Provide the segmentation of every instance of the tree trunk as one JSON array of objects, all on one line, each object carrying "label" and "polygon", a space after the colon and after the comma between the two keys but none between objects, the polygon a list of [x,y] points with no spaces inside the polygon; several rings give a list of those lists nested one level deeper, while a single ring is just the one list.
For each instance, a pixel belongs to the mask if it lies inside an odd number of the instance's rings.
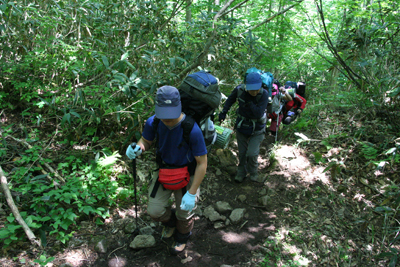
[{"label": "tree trunk", "polygon": [[190,22],[192,18],[191,13],[191,7],[190,9],[191,4],[191,0],[186,0],[186,22]]}]

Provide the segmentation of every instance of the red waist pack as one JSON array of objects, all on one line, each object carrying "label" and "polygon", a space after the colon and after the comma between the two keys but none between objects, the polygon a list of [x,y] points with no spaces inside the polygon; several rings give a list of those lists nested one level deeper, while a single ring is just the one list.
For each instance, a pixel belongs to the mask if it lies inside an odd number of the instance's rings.
[{"label": "red waist pack", "polygon": [[184,187],[189,183],[190,179],[190,175],[187,166],[180,168],[160,168],[159,171],[159,176],[158,181],[163,185],[165,189],[173,190],[177,190],[182,188]]}]

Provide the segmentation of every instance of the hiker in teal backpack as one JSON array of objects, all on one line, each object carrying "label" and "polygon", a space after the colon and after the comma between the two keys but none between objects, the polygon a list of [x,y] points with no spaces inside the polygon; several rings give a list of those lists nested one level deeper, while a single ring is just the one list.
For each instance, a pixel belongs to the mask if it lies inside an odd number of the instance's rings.
[{"label": "hiker in teal backpack", "polygon": [[223,110],[219,115],[219,121],[221,122],[226,119],[226,114],[234,103],[238,100],[239,104],[235,126],[239,153],[239,163],[235,180],[237,182],[243,182],[248,173],[250,176],[250,180],[257,182],[263,182],[263,178],[258,175],[258,157],[261,143],[264,139],[265,127],[267,121],[265,112],[268,104],[268,92],[262,88],[262,81],[260,73],[256,72],[252,72],[246,75],[244,83],[236,87],[229,96],[225,103]]},{"label": "hiker in teal backpack", "polygon": [[[184,250],[194,225],[194,215],[193,211],[196,207],[196,202],[199,196],[199,188],[204,178],[207,167],[207,150],[202,132],[197,123],[194,123],[189,131],[189,141],[185,140],[185,126],[190,117],[183,113],[179,91],[174,86],[163,86],[158,89],[156,97],[155,115],[147,119],[141,138],[135,147],[128,146],[126,154],[130,159],[134,159],[149,148],[155,139],[157,153],[156,159],[159,169],[152,172],[152,177],[149,188],[149,199],[147,211],[153,220],[163,224],[162,238],[168,238],[174,236],[175,242],[170,249],[171,254],[178,254]],[[172,194],[175,196],[176,210],[171,209],[169,201]]]}]

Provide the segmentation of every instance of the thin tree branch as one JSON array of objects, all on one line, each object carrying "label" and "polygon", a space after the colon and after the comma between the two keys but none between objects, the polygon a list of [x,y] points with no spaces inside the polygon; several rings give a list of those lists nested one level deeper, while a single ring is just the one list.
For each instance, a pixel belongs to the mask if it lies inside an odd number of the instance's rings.
[{"label": "thin tree branch", "polygon": [[248,31],[251,31],[269,22],[275,18],[276,17],[286,12],[297,5],[298,5],[305,0],[300,0],[302,1],[299,1],[295,4],[294,4],[279,12],[266,19],[262,22],[250,28]]},{"label": "thin tree branch", "polygon": [[238,9],[240,7],[245,4],[245,3],[249,1],[250,0],[245,0],[239,3],[235,6],[228,10],[222,13],[221,16],[225,16],[226,15],[234,10]]},{"label": "thin tree branch", "polygon": [[7,178],[6,178],[2,169],[0,165],[0,170],[1,186],[7,201],[8,205],[17,221],[22,227],[31,243],[36,246],[41,247],[41,243],[40,240],[37,240],[36,237],[29,227],[23,219],[19,212],[19,211],[15,204],[8,186]]},{"label": "thin tree branch", "polygon": [[215,25],[218,20],[230,5],[235,1],[233,0],[229,0],[219,11],[214,17],[213,20],[213,27],[212,25],[213,30],[209,38],[208,38],[203,50],[191,65],[186,68],[180,72],[177,76],[177,80],[182,80],[187,74],[188,73],[200,65],[206,55],[207,55],[210,48],[215,38],[217,31],[217,29]]},{"label": "thin tree branch", "polygon": [[338,53],[331,40],[325,22],[324,14],[322,8],[322,0],[319,0],[319,5],[317,1],[315,1],[317,8],[317,10],[320,16],[324,32],[323,31],[324,40],[328,47],[331,52],[339,63],[345,70],[348,74],[348,77],[355,83],[357,87],[361,89],[362,87],[360,83],[358,82],[356,78],[360,79],[365,81],[365,80],[352,70],[341,57]]},{"label": "thin tree branch", "polygon": [[[44,162],[44,165],[49,169],[51,173],[54,173],[55,177],[59,179],[61,182],[65,183],[65,180],[51,167],[48,163]],[[23,144],[30,149],[32,149],[32,146],[27,143],[26,141],[18,139],[10,135],[6,136],[9,137],[10,137],[14,140],[18,142]],[[56,181],[52,180],[50,176],[48,176],[48,179],[53,182],[56,183]],[[39,158],[43,158],[40,156],[39,154]]]}]

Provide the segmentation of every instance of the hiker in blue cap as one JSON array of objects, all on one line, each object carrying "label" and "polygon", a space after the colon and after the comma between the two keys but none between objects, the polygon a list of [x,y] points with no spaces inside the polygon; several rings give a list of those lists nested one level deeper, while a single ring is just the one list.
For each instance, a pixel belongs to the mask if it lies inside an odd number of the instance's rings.
[{"label": "hiker in blue cap", "polygon": [[239,183],[243,182],[248,173],[251,181],[260,182],[264,182],[264,177],[258,176],[258,157],[261,143],[264,139],[265,127],[267,119],[265,111],[268,103],[268,92],[262,88],[262,81],[260,73],[256,72],[251,72],[246,75],[244,83],[236,87],[229,96],[225,103],[222,111],[219,115],[219,121],[221,122],[226,119],[226,114],[234,103],[238,100],[239,106],[237,113],[237,117],[235,125],[239,154],[239,163],[236,176],[235,176],[234,180]]},{"label": "hiker in blue cap", "polygon": [[[155,114],[147,119],[141,138],[135,147],[128,146],[126,154],[130,159],[134,159],[144,151],[149,149],[154,140],[156,144],[156,159],[159,169],[153,171],[149,189],[149,200],[147,210],[152,219],[163,224],[162,238],[168,238],[174,236],[175,241],[170,250],[172,254],[177,254],[184,250],[194,225],[193,211],[196,207],[196,202],[199,196],[199,188],[204,178],[207,167],[207,151],[202,132],[196,122],[191,130],[188,144],[183,137],[183,127],[186,116],[183,112],[179,92],[174,86],[162,86],[157,90],[156,99]],[[176,206],[176,210],[170,208],[169,199],[174,194]]]}]

